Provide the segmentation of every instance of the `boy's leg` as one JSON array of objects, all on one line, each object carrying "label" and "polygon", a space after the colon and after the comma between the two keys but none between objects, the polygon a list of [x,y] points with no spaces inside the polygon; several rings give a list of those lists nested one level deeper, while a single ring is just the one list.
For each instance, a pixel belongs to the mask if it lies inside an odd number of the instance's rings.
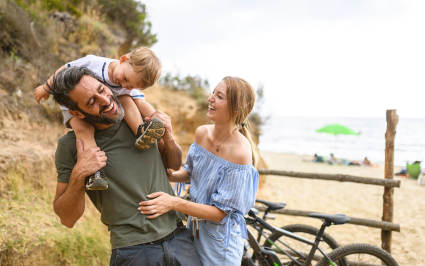
[{"label": "boy's leg", "polygon": [[79,118],[75,117],[73,117],[69,120],[69,124],[74,131],[77,139],[78,139],[82,140],[84,145],[85,149],[90,148],[96,148],[97,146],[96,142],[95,141],[94,134],[95,130],[93,126]]},{"label": "boy's leg", "polygon": [[143,117],[150,117],[155,111],[155,110],[152,105],[147,102],[146,100],[138,98],[133,98],[134,101],[140,113]]},{"label": "boy's leg", "polygon": [[134,135],[136,136],[138,132],[139,125],[143,124],[143,120],[141,114],[138,109],[135,103],[129,95],[122,95],[118,97],[120,102],[123,107],[125,114],[124,118]]},{"label": "boy's leg", "polygon": [[[95,141],[94,134],[95,130],[93,126],[79,118],[75,117],[71,117],[68,123],[74,131],[77,139],[82,139],[85,149],[92,148],[98,147]],[[86,185],[87,190],[105,190],[108,188],[108,184],[104,177],[104,172],[102,168],[94,174],[90,176]]]}]

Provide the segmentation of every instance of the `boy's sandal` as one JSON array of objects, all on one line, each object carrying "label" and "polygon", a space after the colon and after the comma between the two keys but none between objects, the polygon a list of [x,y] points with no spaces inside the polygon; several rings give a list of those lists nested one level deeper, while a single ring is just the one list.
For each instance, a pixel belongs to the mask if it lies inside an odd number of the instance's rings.
[{"label": "boy's sandal", "polygon": [[108,182],[106,181],[104,172],[103,168],[99,170],[95,172],[96,173],[92,175],[87,178],[86,187],[87,190],[92,191],[107,190],[108,188]]},{"label": "boy's sandal", "polygon": [[[154,118],[150,123],[146,123],[139,126],[138,132],[138,136],[135,142],[135,146],[140,150],[143,151],[148,149],[154,144],[156,140],[161,138],[164,134],[165,132],[165,128],[161,120],[157,118]],[[144,130],[142,134],[140,134],[140,131],[143,126]]]}]

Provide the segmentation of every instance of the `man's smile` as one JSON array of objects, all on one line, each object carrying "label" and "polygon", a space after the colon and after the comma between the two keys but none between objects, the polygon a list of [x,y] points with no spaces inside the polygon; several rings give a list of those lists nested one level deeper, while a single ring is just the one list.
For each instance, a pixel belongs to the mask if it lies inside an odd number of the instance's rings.
[{"label": "man's smile", "polygon": [[112,99],[112,98],[111,96],[110,103],[109,105],[102,108],[101,114],[103,114],[114,113],[114,110],[116,110],[116,105]]}]

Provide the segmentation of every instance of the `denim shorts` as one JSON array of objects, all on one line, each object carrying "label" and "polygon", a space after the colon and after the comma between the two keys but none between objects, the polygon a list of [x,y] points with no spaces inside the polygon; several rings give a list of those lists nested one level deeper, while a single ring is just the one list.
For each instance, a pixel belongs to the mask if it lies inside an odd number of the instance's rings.
[{"label": "denim shorts", "polygon": [[[221,224],[210,221],[204,221],[199,222],[199,238],[195,236],[194,243],[197,251],[201,259],[202,265],[207,266],[214,266],[218,265],[223,266],[232,266],[241,264],[243,250],[244,244],[240,224],[233,220],[227,221],[230,223],[230,231],[228,237],[226,234],[226,224]],[[192,228],[194,224],[190,223],[189,226]],[[228,243],[226,246],[226,238],[228,238]]]},{"label": "denim shorts", "polygon": [[122,248],[113,249],[112,252],[110,262],[110,266],[145,265],[149,266],[152,265],[176,266],[181,265],[201,265],[200,259],[193,244],[193,239],[192,232],[185,228],[178,228],[169,236],[163,241],[157,241],[145,244],[141,244]]}]

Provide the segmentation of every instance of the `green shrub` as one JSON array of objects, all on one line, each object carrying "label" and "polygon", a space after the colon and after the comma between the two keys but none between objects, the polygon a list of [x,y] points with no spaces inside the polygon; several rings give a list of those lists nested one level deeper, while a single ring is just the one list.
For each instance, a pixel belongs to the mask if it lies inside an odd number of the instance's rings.
[{"label": "green shrub", "polygon": [[182,90],[186,91],[196,100],[199,107],[203,110],[207,109],[208,104],[207,100],[208,98],[208,94],[209,82],[196,75],[194,76],[188,75],[181,78],[178,74],[174,75],[170,73],[168,73],[160,80],[160,84],[172,90]]},{"label": "green shrub", "polygon": [[147,20],[146,6],[142,2],[131,0],[97,0],[101,6],[102,13],[107,15],[110,20],[117,23],[126,31],[127,45],[126,49],[128,50],[135,47],[142,46],[151,46],[157,42],[157,36],[151,32],[152,25],[151,22]]}]

